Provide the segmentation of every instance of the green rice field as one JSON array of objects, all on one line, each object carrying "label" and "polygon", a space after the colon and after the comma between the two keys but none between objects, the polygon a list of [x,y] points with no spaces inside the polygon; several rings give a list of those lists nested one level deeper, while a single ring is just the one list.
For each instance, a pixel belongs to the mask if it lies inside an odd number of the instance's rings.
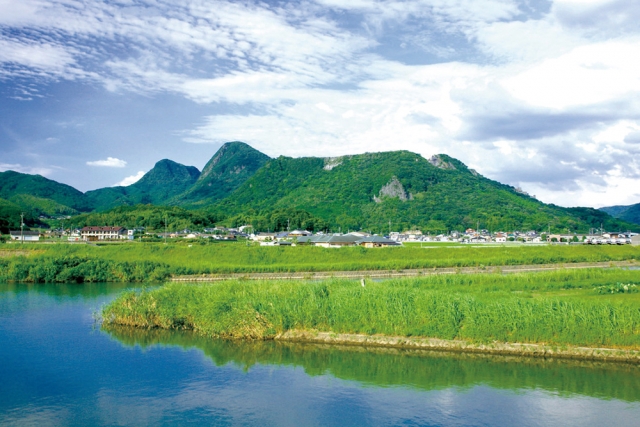
[{"label": "green rice field", "polygon": [[165,280],[173,275],[185,275],[231,273],[351,271],[417,269],[422,268],[504,266],[633,260],[640,258],[640,246],[502,246],[480,247],[455,246],[451,247],[422,247],[415,245],[405,247],[368,249],[359,247],[332,249],[305,246],[287,247],[259,247],[241,242],[212,244],[136,243],[97,246],[60,244],[6,244],[0,247],[0,281],[35,282],[152,282]]}]

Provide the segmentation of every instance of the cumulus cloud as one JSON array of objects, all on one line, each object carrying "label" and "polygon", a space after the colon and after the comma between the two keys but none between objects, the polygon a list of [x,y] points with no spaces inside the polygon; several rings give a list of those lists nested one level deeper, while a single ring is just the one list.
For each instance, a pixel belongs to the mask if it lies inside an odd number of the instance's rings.
[{"label": "cumulus cloud", "polygon": [[136,174],[125,178],[123,180],[113,185],[114,186],[128,186],[137,182],[145,175],[145,171],[140,171]]},{"label": "cumulus cloud", "polygon": [[[179,133],[185,142],[216,143],[240,139],[271,155],[333,155],[407,148],[427,156],[441,151],[457,157],[487,176],[534,189],[543,200],[569,202],[588,200],[611,188],[629,188],[640,170],[632,156],[637,156],[640,124],[640,33],[636,24],[640,13],[635,2],[619,0],[555,0],[551,3],[509,0],[359,0],[355,1],[315,0],[276,3],[191,0],[171,3],[143,0],[135,2],[24,0],[17,6],[6,0],[0,0],[0,39],[0,79],[26,79],[41,84],[62,79],[102,85],[111,93],[125,97],[130,92],[151,96],[160,93],[183,97],[211,110],[195,120],[198,124]],[[38,88],[14,83],[14,97],[31,100]],[[126,161],[112,158],[86,163],[92,166],[125,167]],[[415,52],[401,57],[402,50]]]},{"label": "cumulus cloud", "polygon": [[104,167],[121,168],[125,167],[127,165],[126,161],[117,158],[109,157],[107,159],[103,160],[91,161],[87,161],[86,164],[90,166]]}]

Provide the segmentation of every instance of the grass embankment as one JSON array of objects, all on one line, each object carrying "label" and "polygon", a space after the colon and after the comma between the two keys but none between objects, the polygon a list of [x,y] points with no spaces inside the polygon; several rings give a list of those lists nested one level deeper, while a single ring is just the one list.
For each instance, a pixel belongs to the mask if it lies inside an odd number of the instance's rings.
[{"label": "grass embankment", "polygon": [[188,329],[206,337],[272,339],[291,331],[321,331],[339,334],[380,334],[388,336],[425,337],[467,341],[473,343],[510,342],[633,349],[640,349],[640,293],[634,293],[637,287],[619,287],[618,283],[640,283],[638,272],[621,270],[566,270],[549,273],[502,275],[457,275],[368,282],[362,287],[359,281],[337,280],[318,282],[273,281],[269,282],[232,281],[214,284],[190,285],[172,283],[150,291],[124,293],[104,309],[102,314],[105,323],[149,328]]},{"label": "grass embankment", "polygon": [[[16,248],[16,256],[0,257],[0,281],[47,282],[129,282],[160,281],[174,275],[245,273],[393,270],[448,267],[471,267],[563,263],[620,261],[640,258],[640,247],[624,246],[581,246],[457,247],[420,248],[415,246],[383,249],[368,249],[357,247],[334,249],[301,246],[291,247],[270,247],[248,246],[243,243],[193,244],[150,244],[133,242],[126,244],[98,246],[78,245],[5,245],[8,253]],[[24,251],[29,251],[30,256],[25,256]]]}]

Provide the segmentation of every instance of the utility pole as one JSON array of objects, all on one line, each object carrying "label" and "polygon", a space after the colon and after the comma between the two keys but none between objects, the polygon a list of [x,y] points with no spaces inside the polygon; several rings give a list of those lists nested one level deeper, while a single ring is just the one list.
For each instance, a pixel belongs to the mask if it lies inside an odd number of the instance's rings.
[{"label": "utility pole", "polygon": [[20,223],[21,231],[21,244],[24,244],[24,236],[23,232],[24,224],[24,213],[21,213],[21,225]]},{"label": "utility pole", "polygon": [[167,217],[165,214],[165,231],[164,235],[165,245],[167,244]]}]

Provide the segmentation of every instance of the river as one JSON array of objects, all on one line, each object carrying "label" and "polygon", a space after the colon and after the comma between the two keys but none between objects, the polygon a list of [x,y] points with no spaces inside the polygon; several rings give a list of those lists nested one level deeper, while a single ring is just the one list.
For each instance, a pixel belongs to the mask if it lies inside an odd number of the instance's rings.
[{"label": "river", "polygon": [[103,329],[94,317],[99,308],[131,284],[42,285],[5,285],[0,286],[0,426],[202,425],[243,426],[639,426],[640,414],[640,367],[626,364],[491,356],[269,342],[233,342],[203,339],[186,332],[146,331],[123,328]]}]

